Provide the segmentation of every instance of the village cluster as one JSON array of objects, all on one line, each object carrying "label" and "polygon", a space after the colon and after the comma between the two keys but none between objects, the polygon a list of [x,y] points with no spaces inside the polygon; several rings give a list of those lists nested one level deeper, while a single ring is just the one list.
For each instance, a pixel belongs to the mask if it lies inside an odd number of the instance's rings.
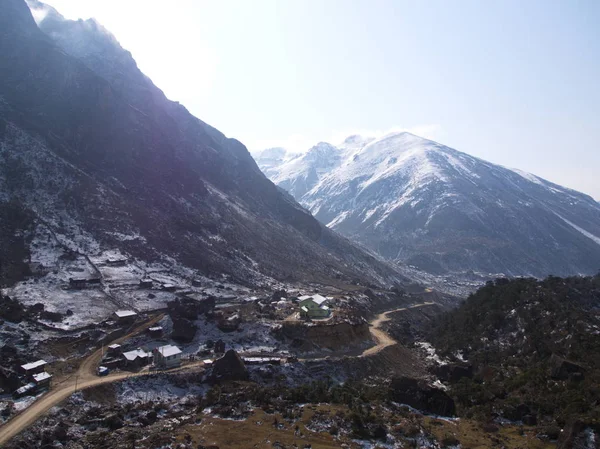
[{"label": "village cluster", "polygon": [[[166,370],[180,367],[183,361],[199,361],[205,367],[209,367],[226,352],[226,344],[220,339],[213,342],[202,351],[192,352],[174,344],[165,330],[158,322],[146,328],[141,344],[139,338],[132,342],[126,341],[121,344],[113,343],[102,347],[102,357],[96,371],[97,376],[106,376],[117,369],[135,372],[142,370]],[[329,299],[319,294],[282,298],[279,302],[286,302],[287,307],[291,306],[293,311],[287,318],[300,321],[309,320],[326,320],[332,316],[332,306]],[[30,395],[35,395],[49,388],[53,375],[46,371],[48,364],[45,360],[35,360],[21,366],[21,386],[12,393],[15,399]],[[135,310],[116,310],[109,321],[121,329],[129,329],[140,322],[140,315]],[[283,358],[266,353],[253,353],[249,354],[241,354],[241,359],[246,365],[269,364],[280,364]],[[90,282],[94,284],[96,279],[70,279],[71,288],[85,288]],[[224,332],[232,332],[238,328],[227,326],[231,320],[224,319],[221,313],[216,325]],[[144,279],[139,284],[147,287],[151,285],[152,280]],[[296,358],[288,356],[284,358],[295,362]]]}]

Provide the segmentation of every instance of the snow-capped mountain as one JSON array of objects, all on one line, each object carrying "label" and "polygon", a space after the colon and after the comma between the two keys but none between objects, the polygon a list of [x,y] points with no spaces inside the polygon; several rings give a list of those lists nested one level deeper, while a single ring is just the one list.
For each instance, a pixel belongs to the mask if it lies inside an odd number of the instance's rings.
[{"label": "snow-capped mountain", "polygon": [[595,273],[600,269],[600,208],[597,202],[587,195],[562,187],[531,174],[498,166],[432,141],[402,131],[376,139],[369,139],[353,136],[337,146],[321,143],[305,154],[269,168],[268,175],[271,180],[287,190],[322,222],[390,259],[407,263],[434,274],[461,273],[470,271],[538,276]]}]

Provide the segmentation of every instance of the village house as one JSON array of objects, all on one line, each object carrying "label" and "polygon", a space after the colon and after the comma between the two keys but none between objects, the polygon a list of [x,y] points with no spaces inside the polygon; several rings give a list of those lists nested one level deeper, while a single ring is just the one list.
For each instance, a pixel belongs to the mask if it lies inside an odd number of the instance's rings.
[{"label": "village house", "polygon": [[33,374],[44,373],[47,362],[43,360],[39,360],[32,362],[20,366],[22,371],[28,378],[32,378]]},{"label": "village house", "polygon": [[134,323],[137,317],[137,313],[135,311],[129,310],[119,310],[115,312],[114,313],[114,319],[120,324],[129,324]]},{"label": "village house", "polygon": [[91,278],[69,278],[69,284],[70,288],[75,289],[84,289],[90,285],[94,285],[101,284],[101,277],[93,277]]},{"label": "village house", "polygon": [[108,346],[108,348],[107,355],[112,356],[117,356],[121,354],[122,349],[121,345],[117,344],[112,344]]},{"label": "village house", "polygon": [[148,331],[151,337],[156,338],[161,337],[163,334],[163,328],[164,327],[160,326],[149,327]]},{"label": "village house", "polygon": [[247,365],[263,365],[267,364],[272,365],[281,365],[281,358],[277,357],[242,357],[242,361]]},{"label": "village house", "polygon": [[192,282],[192,286],[195,287],[202,287],[203,283],[202,284],[202,280],[198,279],[193,279]]},{"label": "village house", "polygon": [[153,286],[153,280],[148,278],[144,278],[139,281],[139,286],[142,288],[152,288]]},{"label": "village house", "polygon": [[147,365],[150,363],[150,358],[151,354],[139,348],[138,349],[122,353],[123,359],[123,367],[135,370]]},{"label": "village house", "polygon": [[175,285],[170,283],[166,283],[162,285],[162,289],[165,291],[173,292],[177,290],[179,288]]},{"label": "village house", "polygon": [[299,300],[300,315],[304,318],[328,318],[331,314],[331,310],[328,304],[328,299],[318,294],[310,296],[306,295],[298,298]]},{"label": "village house", "polygon": [[153,350],[154,360],[154,364],[159,367],[164,368],[168,368],[177,367],[181,365],[181,356],[182,352],[177,346],[171,345],[167,345],[158,347]]},{"label": "village house", "polygon": [[127,258],[115,257],[113,258],[107,258],[105,261],[106,265],[118,267],[119,266],[124,266],[127,264],[128,260]]},{"label": "village house", "polygon": [[46,372],[43,372],[35,374],[32,377],[37,389],[48,388],[50,387],[50,383],[52,378],[52,375]]}]

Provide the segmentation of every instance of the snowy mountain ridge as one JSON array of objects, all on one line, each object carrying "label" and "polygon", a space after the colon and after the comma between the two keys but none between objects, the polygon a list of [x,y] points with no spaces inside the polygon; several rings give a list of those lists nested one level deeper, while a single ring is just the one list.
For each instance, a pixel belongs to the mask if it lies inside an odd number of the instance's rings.
[{"label": "snowy mountain ridge", "polygon": [[[600,209],[597,202],[587,195],[558,185],[529,173],[493,164],[433,141],[400,131],[375,139],[352,136],[336,147],[322,142],[307,153],[270,167],[265,173],[274,183],[287,190],[319,219],[328,226],[364,244],[389,259],[408,263],[432,273],[463,272],[467,271],[500,272],[512,275],[582,274],[595,272],[600,266],[600,249],[597,244],[600,233]],[[262,168],[264,163],[259,156],[256,163]]]}]

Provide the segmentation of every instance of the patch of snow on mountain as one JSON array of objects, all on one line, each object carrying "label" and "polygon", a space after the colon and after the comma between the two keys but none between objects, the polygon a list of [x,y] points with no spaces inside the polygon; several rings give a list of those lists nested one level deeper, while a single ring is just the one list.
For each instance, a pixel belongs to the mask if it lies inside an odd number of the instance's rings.
[{"label": "patch of snow on mountain", "polygon": [[546,186],[542,180],[536,176],[532,174],[518,169],[510,168],[510,170],[518,174],[529,181],[542,186],[546,187]]},{"label": "patch of snow on mountain", "polygon": [[555,212],[555,216],[556,215],[560,218],[566,223],[585,236],[593,241],[597,244],[600,245],[600,237],[597,236],[589,232],[573,223]]},{"label": "patch of snow on mountain", "polygon": [[342,222],[349,216],[351,212],[349,211],[345,211],[341,213],[330,222],[326,225],[329,227],[332,227]]}]

